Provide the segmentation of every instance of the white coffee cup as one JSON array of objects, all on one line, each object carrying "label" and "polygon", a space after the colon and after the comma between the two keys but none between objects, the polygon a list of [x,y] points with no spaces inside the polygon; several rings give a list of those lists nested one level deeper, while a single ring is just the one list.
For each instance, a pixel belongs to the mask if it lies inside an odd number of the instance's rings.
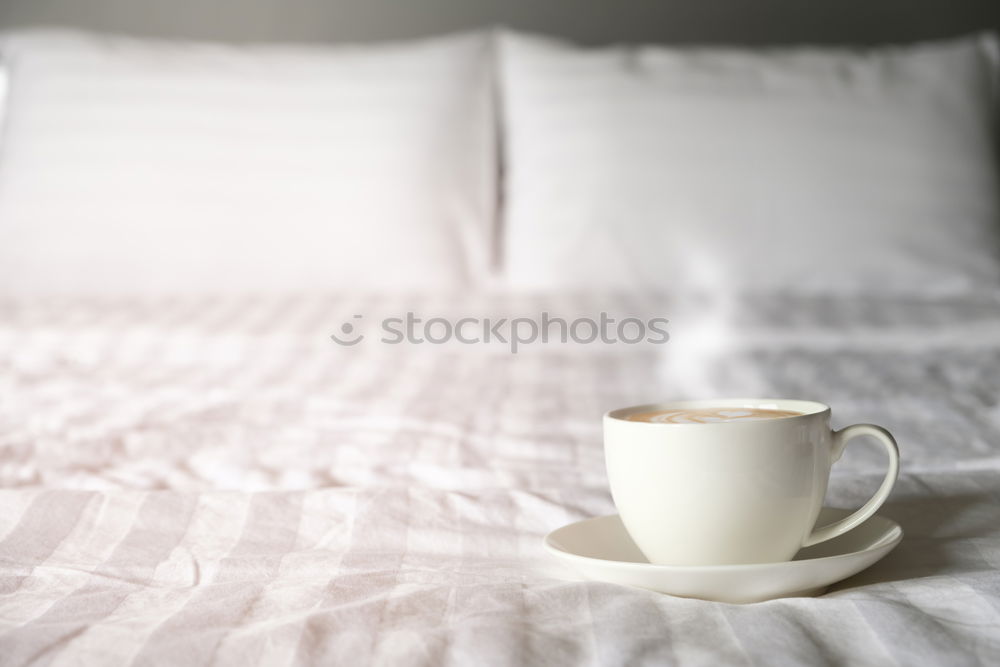
[{"label": "white coffee cup", "polygon": [[[830,427],[830,407],[819,402],[779,399],[713,399],[645,405],[609,411],[604,417],[604,448],[611,493],[626,530],[651,563],[669,565],[717,565],[790,561],[801,547],[823,542],[856,527],[874,514],[888,497],[899,473],[898,446],[889,432],[878,426],[859,423],[834,432]],[[832,464],[839,459],[848,440],[865,434],[881,442],[889,456],[888,470],[878,491],[860,509],[842,520],[814,529],[827,487]],[[728,421],[712,423],[656,423],[626,419],[630,415],[658,410],[707,408],[783,410],[799,415],[753,421]]]}]

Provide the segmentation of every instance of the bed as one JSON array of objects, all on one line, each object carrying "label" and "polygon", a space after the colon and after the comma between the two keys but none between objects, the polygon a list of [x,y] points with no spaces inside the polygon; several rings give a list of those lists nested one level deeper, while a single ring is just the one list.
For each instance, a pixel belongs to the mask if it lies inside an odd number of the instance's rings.
[{"label": "bed", "polygon": [[[699,56],[621,47],[583,53],[558,40],[506,33],[442,38],[385,54],[346,53],[370,77],[355,89],[406,109],[408,136],[448,137],[403,146],[395,199],[369,212],[368,170],[379,174],[398,152],[292,157],[276,122],[245,155],[243,180],[200,191],[205,178],[236,165],[232,150],[205,150],[207,136],[243,144],[227,113],[193,116],[163,100],[197,70],[201,109],[250,108],[293,97],[340,114],[343,100],[288,80],[288,72],[340,76],[339,57],[301,49],[164,43],[71,31],[0,35],[0,54],[13,64],[0,171],[0,663],[13,665],[126,664],[745,664],[974,665],[1000,662],[1000,264],[991,245],[998,217],[991,122],[978,123],[985,86],[967,65],[988,38],[856,55]],[[821,594],[738,605],[683,598],[581,578],[544,552],[543,536],[568,522],[614,513],[604,468],[600,416],[609,409],[669,396],[790,396],[832,404],[834,426],[878,422],[896,435],[904,464],[896,489],[879,513],[900,523],[906,537],[884,560]],[[938,92],[914,104],[912,84],[925,70],[962,88],[934,113],[896,116],[898,136],[878,137],[899,169],[884,180],[890,193],[914,193],[904,204],[856,185],[851,220],[818,237],[816,253],[776,251],[763,261],[738,242],[717,271],[693,272],[681,254],[669,285],[655,284],[663,241],[647,242],[665,204],[637,173],[690,177],[673,215],[691,214],[720,177],[745,184],[749,202],[762,187],[738,155],[705,180],[660,163],[624,138],[635,172],[613,172],[633,206],[609,244],[595,221],[556,204],[565,192],[587,192],[586,215],[613,209],[579,157],[614,156],[587,123],[615,118],[618,127],[641,128],[644,107],[611,108],[603,85],[631,86],[621,73],[649,80],[683,66],[701,93],[691,115],[702,119],[719,74],[756,72],[768,91],[752,104],[805,95],[795,72],[866,82],[885,75],[902,93],[881,105],[937,109]],[[669,320],[668,339],[635,343],[481,340],[387,341],[385,322],[408,315],[448,320],[632,317]],[[879,486],[885,463],[876,449],[853,445],[835,468],[826,505],[855,508]],[[760,220],[830,208],[814,174],[792,174],[798,143],[761,166],[763,175],[782,173],[802,196],[801,209],[741,211]],[[350,170],[365,197],[332,196],[291,211],[284,197],[301,198],[319,169]],[[884,165],[845,150],[844,133],[805,147],[825,155],[861,184]],[[350,109],[343,122],[358,132],[392,132],[392,109],[376,119]],[[296,189],[260,192],[273,159],[296,174]],[[731,232],[728,210],[702,205],[710,241]],[[280,125],[329,139],[318,113]],[[386,249],[381,266],[354,241],[336,244],[346,230]],[[865,229],[879,253],[843,256]],[[306,246],[281,245],[319,224],[331,226]],[[101,114],[127,98],[131,124]],[[507,51],[508,61],[484,78],[476,67]],[[856,127],[867,145],[886,127],[880,121]],[[544,96],[548,90],[575,100],[574,114]],[[262,122],[289,111],[276,102],[264,115],[242,117]],[[499,159],[505,163],[506,186],[488,178]],[[266,227],[276,209],[284,213],[280,235]],[[426,158],[448,176],[429,183]],[[505,206],[501,221],[490,218],[499,191]],[[490,144],[500,116],[504,146]],[[235,215],[248,239],[234,244]],[[396,85],[416,72],[425,86]],[[138,156],[160,156],[149,173]],[[935,142],[910,141],[930,127]],[[571,255],[557,240],[576,238]]]},{"label": "bed", "polygon": [[[1000,294],[991,292],[939,300],[832,299],[804,302],[777,295],[758,297],[730,315],[741,333],[738,347],[709,355],[699,373],[657,348],[606,350],[574,346],[530,349],[514,357],[504,348],[476,352],[416,347],[391,355],[376,346],[337,347],[324,332],[337,330],[337,313],[359,309],[357,298],[147,303],[85,302],[3,306],[2,466],[3,648],[6,663],[266,664],[364,662],[422,664],[844,662],[863,664],[988,664],[998,656],[998,560],[1000,552],[998,365],[1000,361]],[[883,514],[901,523],[906,538],[885,560],[816,598],[794,598],[743,606],[684,599],[597,582],[578,581],[543,552],[542,536],[570,521],[614,512],[604,476],[599,415],[606,406],[633,404],[651,395],[682,395],[690,391],[822,396],[834,406],[834,425],[876,419],[895,432],[904,454],[905,470]],[[860,446],[836,468],[829,505],[856,506],[879,483],[883,463]],[[586,297],[476,304],[499,313],[586,308]],[[690,307],[654,298],[649,309],[678,313],[678,330]],[[440,312],[429,299],[418,310]]]}]

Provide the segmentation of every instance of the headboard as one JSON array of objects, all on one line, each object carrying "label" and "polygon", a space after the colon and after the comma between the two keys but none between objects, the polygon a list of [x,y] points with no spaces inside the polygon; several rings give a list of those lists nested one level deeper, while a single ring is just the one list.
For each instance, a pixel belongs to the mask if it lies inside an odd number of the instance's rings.
[{"label": "headboard", "polygon": [[645,42],[756,44],[831,43],[857,45],[941,38],[982,30],[1000,30],[1000,2],[993,0],[642,0],[1,0],[0,5],[0,29],[34,25],[83,27],[97,30],[159,36],[240,41],[365,41],[414,37],[479,26],[504,25],[518,29],[565,36],[584,43]]}]

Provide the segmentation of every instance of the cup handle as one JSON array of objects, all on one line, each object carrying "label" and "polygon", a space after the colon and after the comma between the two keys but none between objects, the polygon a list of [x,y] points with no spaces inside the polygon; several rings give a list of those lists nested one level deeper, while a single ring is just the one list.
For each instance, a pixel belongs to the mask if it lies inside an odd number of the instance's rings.
[{"label": "cup handle", "polygon": [[833,443],[832,450],[834,462],[839,459],[848,441],[853,438],[866,435],[872,436],[882,443],[889,456],[889,466],[883,481],[876,493],[858,510],[845,518],[814,530],[803,543],[804,548],[830,539],[846,532],[861,524],[875,513],[888,497],[897,479],[899,470],[899,456],[897,443],[889,432],[883,428],[870,424],[855,424],[833,433]]}]

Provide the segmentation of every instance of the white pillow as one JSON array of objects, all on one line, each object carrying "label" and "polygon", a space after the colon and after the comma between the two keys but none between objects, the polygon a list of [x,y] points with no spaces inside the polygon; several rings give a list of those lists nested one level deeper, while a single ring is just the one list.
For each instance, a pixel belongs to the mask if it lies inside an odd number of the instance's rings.
[{"label": "white pillow", "polygon": [[0,53],[0,142],[2,142],[2,130],[5,117],[7,91],[9,78],[8,76],[6,64],[2,61],[2,53]]},{"label": "white pillow", "polygon": [[244,46],[137,39],[59,31],[6,34],[0,45],[11,74],[6,132],[0,152],[0,292],[19,294],[72,293],[86,294],[309,291],[338,289],[407,290],[461,288],[487,275],[495,202],[495,147],[491,44],[487,34],[470,34],[405,43],[350,47]]},{"label": "white pillow", "polygon": [[687,286],[751,290],[944,292],[997,283],[997,172],[994,159],[996,40],[986,37],[871,51],[802,49],[766,52],[651,47],[584,49],[551,40],[508,34],[499,41],[506,141],[505,250],[508,283],[519,288],[618,288]]}]

